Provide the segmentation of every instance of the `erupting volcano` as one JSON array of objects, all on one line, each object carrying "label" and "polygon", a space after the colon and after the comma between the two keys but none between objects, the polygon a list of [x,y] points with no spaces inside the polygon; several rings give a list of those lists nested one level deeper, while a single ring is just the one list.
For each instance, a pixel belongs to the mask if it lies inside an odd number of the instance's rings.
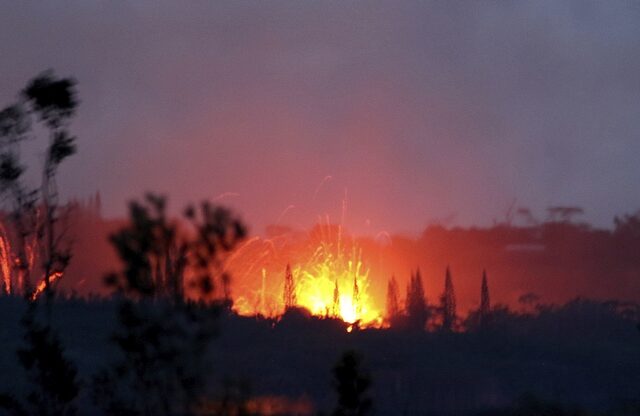
[{"label": "erupting volcano", "polygon": [[[272,317],[284,313],[289,307],[302,307],[315,316],[340,319],[347,323],[365,326],[378,326],[382,324],[382,311],[375,304],[369,292],[370,287],[369,268],[362,258],[362,252],[353,239],[345,235],[341,226],[326,225],[317,226],[307,234],[286,233],[269,239],[254,237],[243,244],[227,262],[227,268],[240,284],[236,286],[239,292],[235,299],[234,308],[241,315],[260,315]],[[303,240],[303,244],[291,244]],[[299,246],[304,248],[294,249]]]}]

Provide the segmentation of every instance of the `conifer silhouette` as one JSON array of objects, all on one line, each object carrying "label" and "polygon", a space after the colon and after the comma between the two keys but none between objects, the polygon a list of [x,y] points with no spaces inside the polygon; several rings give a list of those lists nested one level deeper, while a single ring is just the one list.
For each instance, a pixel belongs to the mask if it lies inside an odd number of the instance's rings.
[{"label": "conifer silhouette", "polygon": [[445,285],[444,292],[441,298],[442,320],[442,329],[447,332],[454,331],[457,319],[456,306],[456,298],[450,270],[450,269],[447,265],[445,276]]},{"label": "conifer silhouette", "polygon": [[428,309],[421,275],[419,267],[414,274],[412,274],[407,290],[406,305],[407,323],[410,329],[419,330],[424,330],[428,317]]},{"label": "conifer silhouette", "polygon": [[397,319],[400,313],[399,309],[398,292],[398,284],[394,275],[388,282],[387,291],[386,316],[388,321],[393,325],[393,321]]},{"label": "conifer silhouette", "polygon": [[338,281],[336,277],[335,284],[333,293],[332,312],[332,316],[337,318],[340,314],[340,295]]},{"label": "conifer silhouette", "polygon": [[295,307],[296,303],[295,281],[294,281],[291,269],[289,262],[286,267],[285,274],[285,280],[283,298],[285,310],[289,310],[290,308]]},{"label": "conifer silhouette", "polygon": [[490,318],[491,310],[490,297],[487,277],[486,270],[483,270],[482,278],[481,293],[481,297],[479,313],[480,323],[481,326],[486,326]]},{"label": "conifer silhouette", "polygon": [[360,296],[358,283],[357,279],[357,275],[354,275],[354,281],[352,299],[352,303],[356,317],[357,318],[359,317],[361,313]]}]

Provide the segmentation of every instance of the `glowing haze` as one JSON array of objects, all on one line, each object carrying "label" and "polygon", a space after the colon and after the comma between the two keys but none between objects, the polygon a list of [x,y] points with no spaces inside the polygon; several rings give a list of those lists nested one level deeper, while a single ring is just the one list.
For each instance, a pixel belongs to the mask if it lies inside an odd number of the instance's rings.
[{"label": "glowing haze", "polygon": [[640,123],[640,8],[633,2],[577,1],[525,2],[212,2],[124,1],[7,2],[0,7],[0,101],[7,103],[20,85],[46,67],[77,78],[82,103],[73,130],[79,137],[80,154],[65,166],[59,183],[68,196],[85,196],[99,189],[107,216],[122,216],[127,200],[149,189],[168,193],[175,208],[188,201],[214,197],[239,209],[255,233],[275,222],[306,228],[326,214],[339,223],[346,191],[347,208],[344,223],[351,232],[374,235],[381,231],[419,233],[428,222],[446,222],[487,224],[504,213],[513,200],[539,211],[551,204],[583,205],[588,220],[608,227],[614,214],[635,210],[640,204],[638,163]]}]

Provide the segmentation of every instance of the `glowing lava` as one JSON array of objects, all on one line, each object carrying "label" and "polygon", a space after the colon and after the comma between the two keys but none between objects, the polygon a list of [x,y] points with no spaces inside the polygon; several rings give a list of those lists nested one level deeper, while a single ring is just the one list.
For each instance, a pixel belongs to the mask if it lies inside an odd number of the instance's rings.
[{"label": "glowing lava", "polygon": [[[37,285],[37,286],[32,295],[31,296],[31,300],[36,300],[44,291],[46,287],[46,283],[44,279]],[[49,277],[49,285],[51,285],[63,275],[63,273],[59,272],[53,272]]]},{"label": "glowing lava", "polygon": [[[357,322],[361,326],[379,326],[382,322],[382,314],[369,295],[369,271],[362,259],[361,251],[352,240],[343,237],[341,227],[325,225],[314,228],[306,237],[305,250],[293,251],[289,240],[296,237],[279,237],[267,240],[258,238],[251,239],[234,254],[228,268],[236,282],[234,291],[239,293],[234,302],[234,308],[240,315],[250,315],[277,316],[285,312],[285,271],[287,262],[291,265],[295,305],[306,309],[314,316],[340,319],[347,323],[353,324]],[[247,282],[254,282],[253,288]]]},{"label": "glowing lava", "polygon": [[[24,272],[28,273],[32,270],[35,263],[36,253],[36,240],[32,239],[25,243],[24,249],[25,251],[26,267],[20,267],[20,256],[16,254],[10,240],[9,234],[4,224],[0,221],[0,275],[1,273],[0,284],[2,287],[2,292],[6,294],[19,294],[26,289],[24,287]],[[45,289],[46,284],[44,278],[39,283],[31,295],[31,299],[35,300]],[[55,272],[50,275],[50,284],[56,281],[62,276],[62,272]]]},{"label": "glowing lava", "polygon": [[2,273],[2,282],[4,286],[4,291],[7,293],[12,293],[13,290],[11,268],[11,261],[12,257],[11,252],[11,248],[5,227],[0,222],[0,270]]},{"label": "glowing lava", "polygon": [[354,248],[351,254],[347,259],[341,251],[335,254],[329,245],[321,244],[307,264],[295,267],[293,273],[296,280],[296,296],[298,305],[308,309],[313,315],[339,318],[348,323],[354,323],[359,320],[364,324],[375,324],[380,314],[371,307],[367,291],[369,283],[368,269],[364,267],[359,255]]}]

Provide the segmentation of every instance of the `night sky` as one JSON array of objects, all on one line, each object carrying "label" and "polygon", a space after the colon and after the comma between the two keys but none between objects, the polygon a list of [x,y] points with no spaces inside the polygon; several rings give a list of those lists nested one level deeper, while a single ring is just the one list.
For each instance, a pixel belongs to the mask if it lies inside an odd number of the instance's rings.
[{"label": "night sky", "polygon": [[502,219],[509,205],[527,206],[542,218],[548,205],[578,205],[586,210],[584,219],[609,228],[615,215],[640,209],[640,3],[631,1],[439,2],[344,2],[254,1],[215,2],[123,1],[79,1],[5,2],[0,6],[0,105],[8,105],[25,82],[46,68],[77,79],[81,104],[72,128],[79,138],[79,154],[63,166],[58,185],[66,196],[83,198],[100,190],[106,216],[123,216],[126,201],[151,189],[169,194],[176,209],[193,200],[213,198],[237,208],[254,231],[260,234],[268,223],[306,227],[325,214],[338,223],[346,200],[345,224],[354,232],[372,234],[382,231],[418,233],[429,223],[486,225]]}]

